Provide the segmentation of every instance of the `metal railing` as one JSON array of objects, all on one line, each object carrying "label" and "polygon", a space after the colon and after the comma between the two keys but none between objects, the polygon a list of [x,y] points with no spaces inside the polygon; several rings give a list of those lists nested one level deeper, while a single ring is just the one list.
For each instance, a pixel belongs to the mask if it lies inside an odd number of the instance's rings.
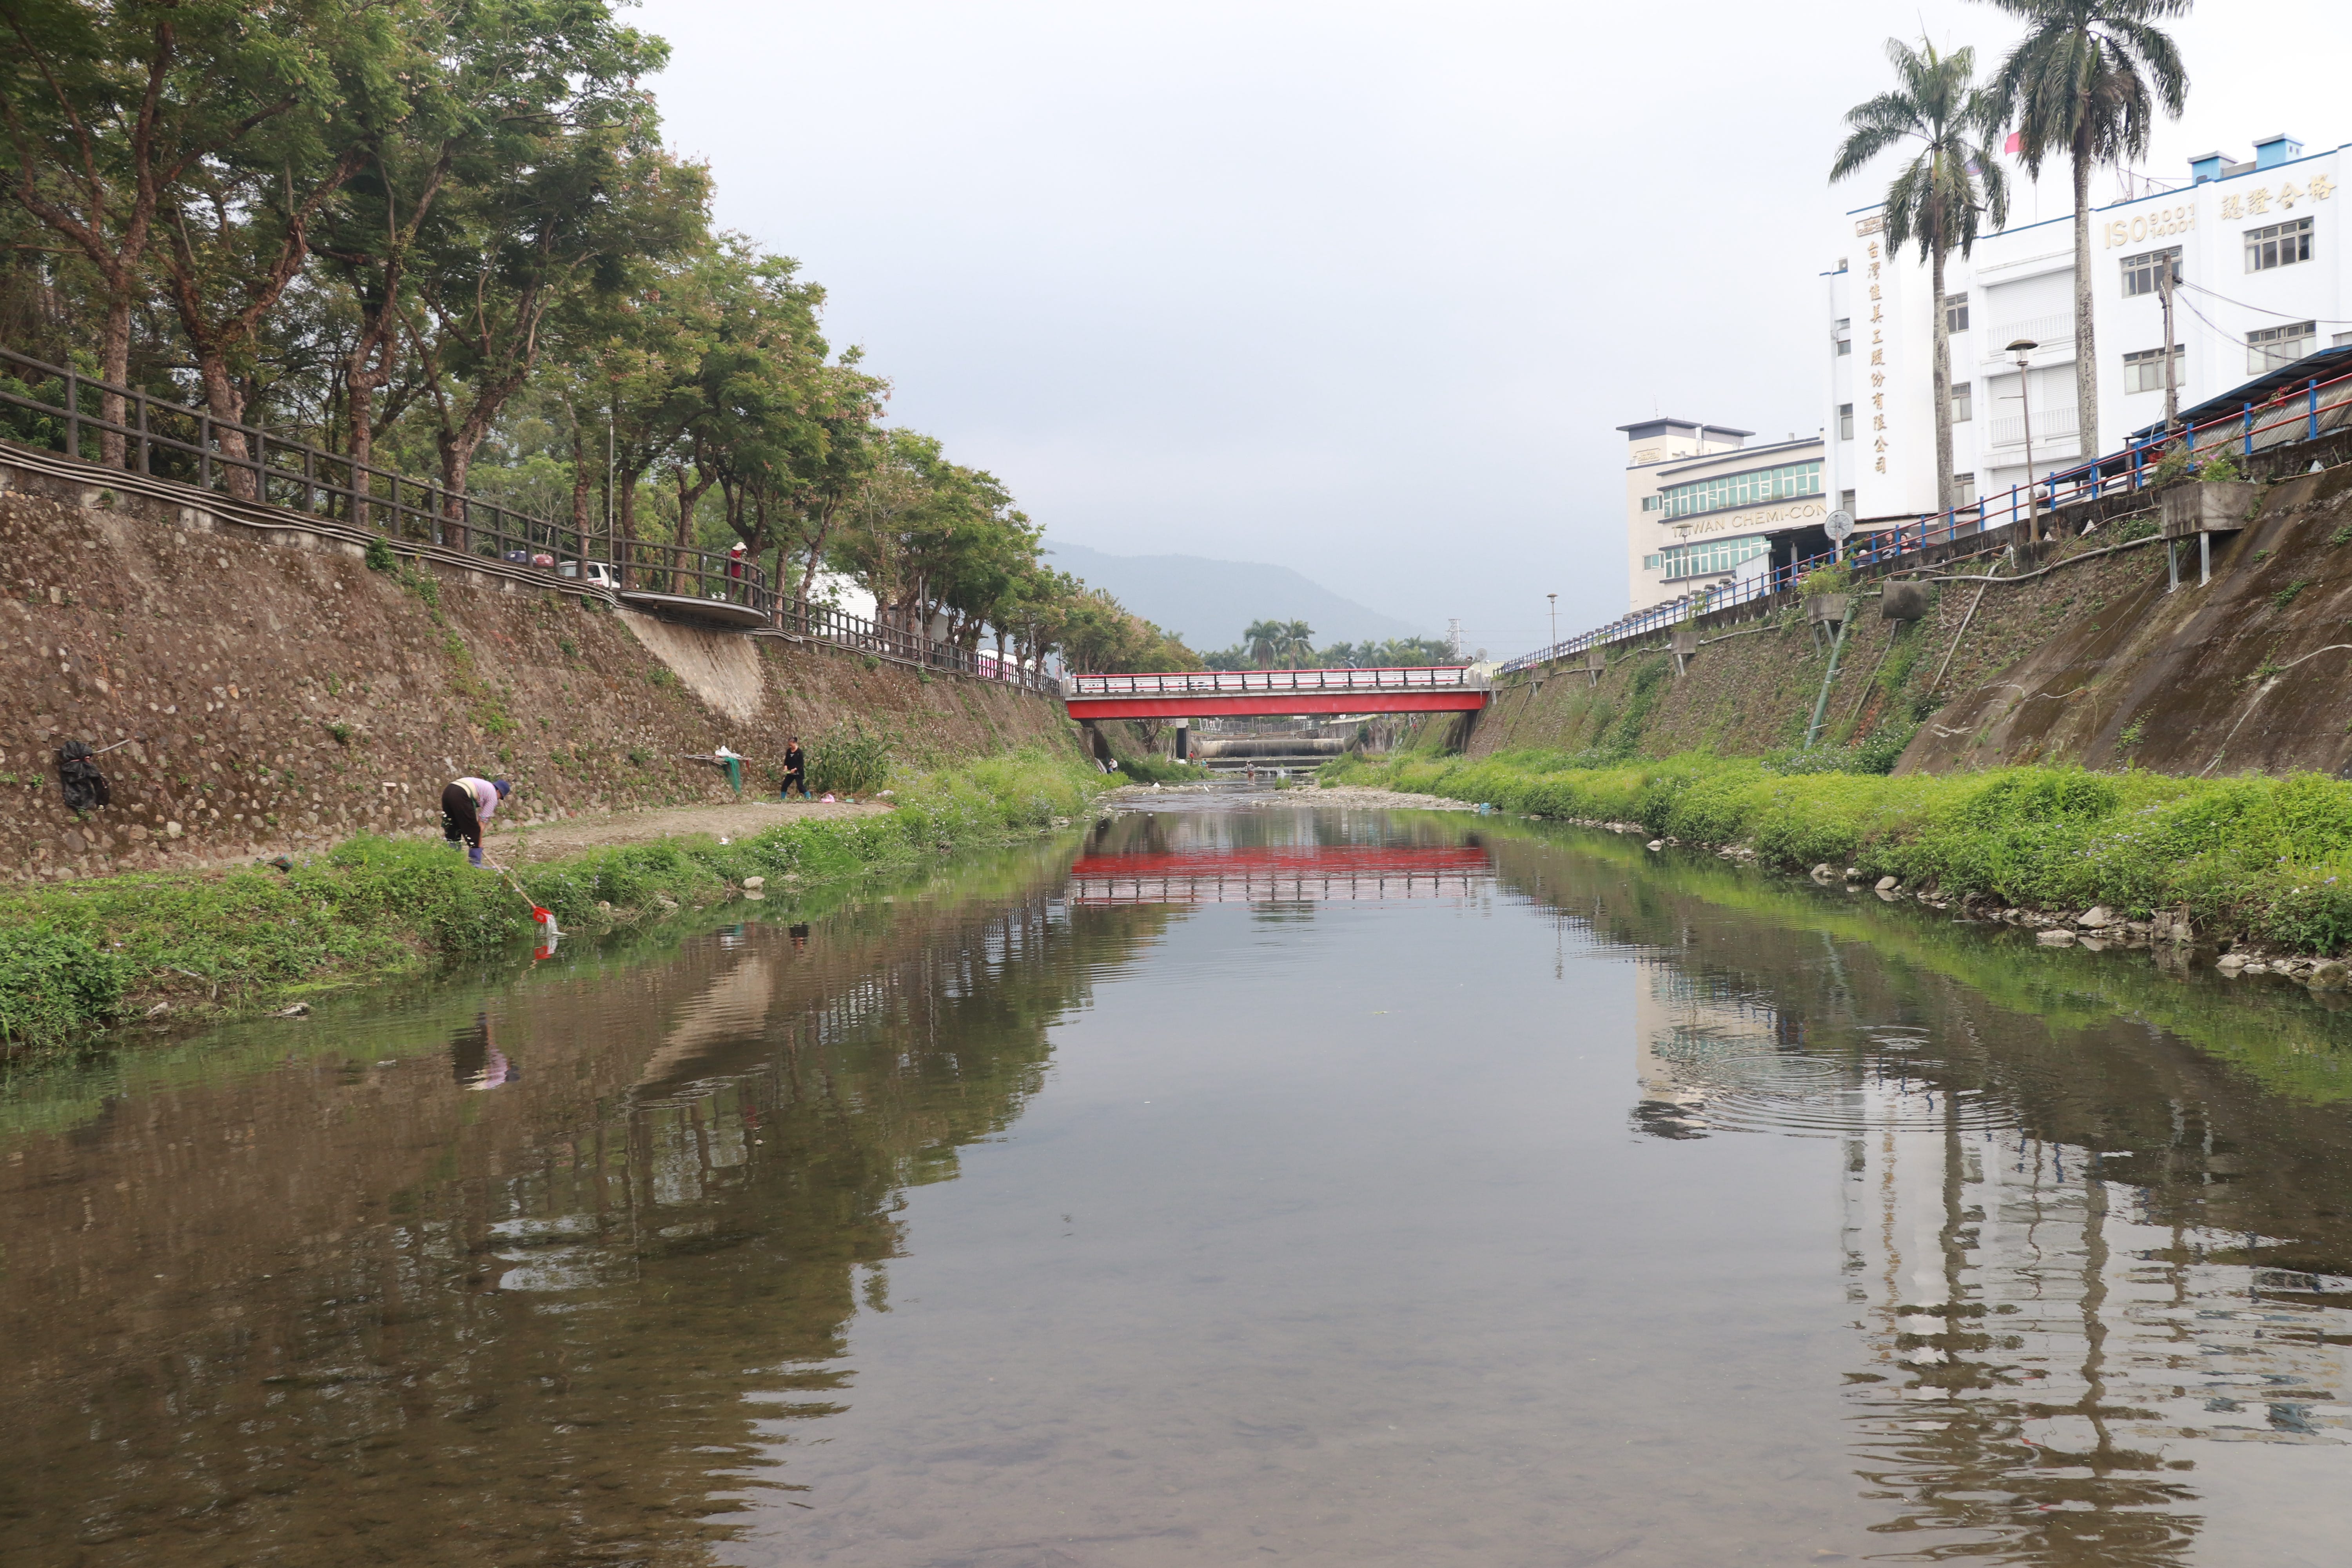
[{"label": "metal railing", "polygon": [[780,629],[805,638],[826,642],[861,653],[934,669],[1005,683],[1025,690],[1051,694],[1055,680],[1042,669],[929,637],[920,627],[909,628],[889,619],[862,617],[824,605],[797,605],[788,602],[780,605],[777,621]]},{"label": "metal railing", "polygon": [[[1896,564],[1903,557],[2027,521],[2029,511],[2050,518],[2074,507],[2147,488],[2159,463],[2176,448],[2196,468],[2225,455],[2234,458],[2310,441],[2352,426],[2352,374],[2283,388],[2264,402],[2247,402],[2236,413],[2131,443],[2125,449],[2047,476],[2035,483],[2030,502],[2024,486],[2014,486],[2005,494],[1853,537],[1845,546],[1843,561],[1858,568]],[[1510,674],[1601,647],[1662,632],[1700,616],[1760,601],[1796,588],[1805,576],[1841,559],[1833,550],[1671,601],[1504,662],[1498,673]]]},{"label": "metal railing", "polygon": [[[0,435],[76,458],[378,531],[392,540],[425,543],[554,573],[569,563],[575,577],[585,562],[605,562],[625,589],[719,600],[770,613],[773,600],[760,567],[711,551],[643,541],[615,542],[604,533],[551,522],[255,426],[215,418],[208,410],[112,384],[0,348]],[[109,399],[120,400],[122,416],[110,419],[103,411]]]},{"label": "metal railing", "polygon": [[1466,666],[1292,670],[1197,671],[1137,674],[1075,674],[1064,677],[1060,689],[1065,698],[1166,697],[1208,694],[1381,691],[1433,689],[1485,689],[1487,679]]},{"label": "metal railing", "polygon": [[[0,347],[0,437],[107,468],[139,474],[369,530],[391,541],[425,543],[545,572],[558,586],[607,585],[618,591],[729,604],[752,610],[776,629],[898,660],[1047,692],[1051,679],[1021,665],[820,606],[797,606],[772,590],[761,566],[713,551],[643,540],[615,540],[605,532],[556,524],[248,424],[215,419],[208,410],[112,384]],[[109,399],[120,400],[121,418],[104,413]]]}]

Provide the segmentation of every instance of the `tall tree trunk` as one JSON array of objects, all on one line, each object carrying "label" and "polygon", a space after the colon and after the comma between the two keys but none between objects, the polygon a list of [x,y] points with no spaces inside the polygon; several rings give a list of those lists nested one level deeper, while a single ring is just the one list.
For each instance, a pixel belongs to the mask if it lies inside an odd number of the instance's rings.
[{"label": "tall tree trunk", "polygon": [[830,497],[819,510],[816,531],[809,539],[807,560],[795,596],[795,613],[804,617],[814,577],[817,574],[838,502]]},{"label": "tall tree trunk", "polygon": [[619,584],[623,588],[635,587],[635,502],[641,470],[624,468],[614,480],[619,489],[617,523],[620,536],[616,548]]},{"label": "tall tree trunk", "polygon": [[[129,290],[110,288],[101,346],[100,376],[105,383],[128,386],[128,362],[132,307]],[[110,430],[100,431],[100,462],[107,467],[126,468],[126,437]],[[117,393],[101,390],[100,413],[102,418],[116,426],[127,424],[128,401]]]},{"label": "tall tree trunk", "polygon": [[573,476],[571,511],[572,527],[581,539],[580,552],[583,559],[586,553],[585,542],[589,531],[588,497],[591,486],[591,477],[583,432],[577,415],[567,396],[566,403],[567,414],[571,416]]},{"label": "tall tree trunk", "polygon": [[1948,514],[1955,503],[1948,314],[1945,294],[1947,249],[1939,230],[1931,241],[1933,405],[1937,471],[1937,510]]},{"label": "tall tree trunk", "polygon": [[217,340],[207,334],[200,338],[192,336],[205,406],[216,425],[213,434],[218,446],[227,494],[240,500],[257,500],[260,489],[255,471],[241,465],[253,459],[241,429],[216,427],[240,425],[246,402],[227,367],[226,357]]},{"label": "tall tree trunk", "polygon": [[2089,188],[2092,160],[2082,138],[2078,136],[2074,157],[2074,343],[2078,456],[2086,459],[2099,455],[2097,358],[2094,330]]}]

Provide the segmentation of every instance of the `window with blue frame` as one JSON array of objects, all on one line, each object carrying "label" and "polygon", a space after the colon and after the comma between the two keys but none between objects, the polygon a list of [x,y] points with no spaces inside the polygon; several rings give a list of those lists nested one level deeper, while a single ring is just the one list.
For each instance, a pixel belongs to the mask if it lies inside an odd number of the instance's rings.
[{"label": "window with blue frame", "polygon": [[1714,540],[1671,546],[1649,560],[1654,561],[1667,581],[1731,572],[1741,564],[1766,553],[1769,547],[1767,538],[1750,538]]},{"label": "window with blue frame", "polygon": [[1664,489],[1659,497],[1661,512],[1669,517],[1679,517],[1731,507],[1822,493],[1822,461],[1815,460],[1690,481]]}]

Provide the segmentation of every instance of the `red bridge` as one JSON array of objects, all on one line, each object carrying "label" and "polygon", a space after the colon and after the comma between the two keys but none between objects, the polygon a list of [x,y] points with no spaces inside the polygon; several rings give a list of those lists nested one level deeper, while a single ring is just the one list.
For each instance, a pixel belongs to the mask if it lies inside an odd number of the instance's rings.
[{"label": "red bridge", "polygon": [[1210,671],[1125,675],[1072,675],[1062,679],[1062,695],[1070,716],[1082,721],[1233,716],[1463,711],[1480,710],[1491,698],[1488,679],[1467,667],[1393,668],[1293,670]]}]

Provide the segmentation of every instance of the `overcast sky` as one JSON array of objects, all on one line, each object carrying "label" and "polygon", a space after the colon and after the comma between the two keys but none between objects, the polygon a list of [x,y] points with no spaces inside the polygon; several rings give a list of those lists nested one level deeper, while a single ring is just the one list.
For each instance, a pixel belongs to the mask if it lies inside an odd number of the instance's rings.
[{"label": "overcast sky", "polygon": [[[1825,186],[1843,111],[1888,84],[1887,36],[1974,47],[1989,69],[2017,29],[1987,4],[1601,5],[1213,3],[646,0],[636,19],[673,43],[673,65],[657,85],[673,146],[714,165],[719,221],[803,263],[829,289],[828,331],[894,381],[893,419],[943,438],[952,457],[998,473],[1049,533],[1118,553],[1182,552],[1280,563],[1434,632],[1459,616],[1468,643],[1503,657],[1549,640],[1544,593],[1557,590],[1563,634],[1623,609],[1622,439],[1612,427],[1660,411],[1782,436],[1818,428],[1823,369],[1819,275],[1837,255],[1835,214],[1877,197],[1885,174]],[[2253,137],[2284,129],[2314,149],[2352,142],[2352,8],[2339,0],[2208,0],[2175,27],[2193,79],[2187,117],[2160,130],[2147,168],[2170,177],[2208,146],[2249,157]],[[2063,174],[2041,196],[2042,216],[2064,211]]]}]

